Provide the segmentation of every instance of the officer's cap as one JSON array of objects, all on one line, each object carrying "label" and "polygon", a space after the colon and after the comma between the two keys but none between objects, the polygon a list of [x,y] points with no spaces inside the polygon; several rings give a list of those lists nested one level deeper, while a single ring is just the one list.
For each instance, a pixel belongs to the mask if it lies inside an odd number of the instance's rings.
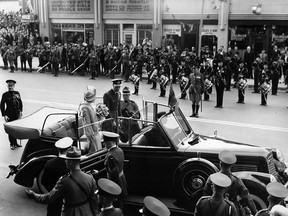
[{"label": "officer's cap", "polygon": [[285,207],[279,204],[275,205],[274,205],[271,210],[270,213],[271,214],[277,216],[275,215],[280,216],[287,216],[288,214],[288,209]]},{"label": "officer's cap", "polygon": [[108,179],[102,178],[101,177],[98,181],[99,190],[98,193],[105,196],[117,196],[121,194],[122,190],[119,185]]},{"label": "officer's cap", "polygon": [[55,143],[55,147],[56,147],[60,149],[65,149],[70,147],[70,145],[71,147],[73,143],[73,139],[69,137],[65,137],[60,139]]},{"label": "officer's cap", "polygon": [[125,86],[122,91],[122,94],[125,95],[129,95],[130,94],[130,90],[129,87]]},{"label": "officer's cap", "polygon": [[7,84],[11,83],[12,84],[16,84],[16,81],[11,79],[7,80],[6,81]]},{"label": "officer's cap", "polygon": [[121,85],[122,81],[123,80],[118,78],[116,79],[111,80],[111,81],[113,84],[114,85]]},{"label": "officer's cap", "polygon": [[211,175],[210,174],[210,178],[213,184],[217,185],[217,186],[225,188],[230,186],[231,184],[231,179],[227,176],[224,174],[217,172],[219,173],[215,173]]},{"label": "officer's cap", "polygon": [[168,216],[170,215],[170,211],[165,204],[164,204],[159,200],[155,198],[150,196],[146,196],[144,199],[144,207],[138,211],[141,213],[146,215],[144,216]]},{"label": "officer's cap", "polygon": [[118,139],[119,135],[119,134],[112,132],[106,131],[102,131],[103,139],[105,141],[116,141]]},{"label": "officer's cap", "polygon": [[237,159],[235,154],[234,153],[230,151],[225,150],[221,152],[220,152],[218,156],[220,161],[226,164],[232,164],[236,163]]},{"label": "officer's cap", "polygon": [[284,198],[288,196],[288,191],[283,184],[282,184],[278,182],[270,182],[266,187],[267,192],[271,195],[275,197],[282,198]]}]

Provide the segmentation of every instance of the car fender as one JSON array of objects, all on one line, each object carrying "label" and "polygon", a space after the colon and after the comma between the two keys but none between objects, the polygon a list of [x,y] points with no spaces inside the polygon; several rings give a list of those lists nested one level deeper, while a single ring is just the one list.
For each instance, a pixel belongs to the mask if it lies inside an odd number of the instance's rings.
[{"label": "car fender", "polygon": [[18,171],[15,176],[14,181],[16,183],[25,187],[29,187],[30,188],[33,186],[34,180],[38,175],[44,167],[47,161],[58,156],[54,155],[44,155],[46,156],[35,157],[31,159],[23,165],[21,165],[18,167]]},{"label": "car fender", "polygon": [[268,198],[268,193],[266,189],[266,185],[270,182],[272,181],[276,181],[275,177],[273,175],[266,173],[258,172],[242,171],[240,172],[232,172],[234,173],[232,174],[241,179],[247,188],[258,209],[263,208],[268,205],[267,196]]},{"label": "car fender", "polygon": [[189,158],[179,164],[174,173],[173,182],[174,188],[177,193],[178,197],[185,198],[189,197],[193,194],[196,193],[202,193],[203,188],[205,185],[206,181],[211,174],[219,171],[217,167],[211,162],[203,158]]}]

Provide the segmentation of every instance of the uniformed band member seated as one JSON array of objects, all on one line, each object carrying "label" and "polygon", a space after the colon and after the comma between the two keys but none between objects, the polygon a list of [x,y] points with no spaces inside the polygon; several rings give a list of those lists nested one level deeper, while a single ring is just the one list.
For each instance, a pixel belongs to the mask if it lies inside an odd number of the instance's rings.
[{"label": "uniformed band member seated", "polygon": [[138,211],[143,215],[141,216],[168,216],[170,215],[170,211],[164,203],[163,203],[159,200],[151,196],[146,196],[144,199],[144,207]]},{"label": "uniformed band member seated", "polygon": [[259,211],[254,215],[256,216],[269,216],[269,213],[275,205],[282,204],[283,204],[284,198],[288,196],[288,191],[283,184],[282,184],[278,182],[269,182],[271,183],[267,184],[266,189],[269,195],[267,199],[268,199],[269,205],[267,209],[263,209]]},{"label": "uniformed band member seated", "polygon": [[197,216],[204,216],[208,215],[219,216],[237,216],[237,211],[233,203],[225,199],[224,196],[226,189],[231,185],[231,181],[229,177],[221,173],[215,173],[211,175],[210,174],[210,179],[213,185],[212,186],[213,193],[212,196],[204,196],[199,199],[196,205],[194,215]]},{"label": "uniformed band member seated", "polygon": [[124,197],[128,194],[127,188],[127,184],[124,172],[123,173],[124,161],[124,154],[122,150],[122,149],[117,146],[119,135],[115,133],[106,131],[102,131],[104,145],[107,149],[108,150],[104,164],[106,166],[107,178],[111,180],[117,184],[121,187],[122,191],[118,198],[118,202],[116,203],[116,207],[123,209],[123,201]]},{"label": "uniformed band member seated", "polygon": [[123,215],[121,209],[113,207],[113,203],[121,193],[122,191],[119,185],[108,179],[102,178],[98,180],[98,184],[99,188],[98,192],[99,198],[99,202],[101,205],[102,206],[100,215],[98,216],[112,216],[110,215],[117,216],[121,216]]},{"label": "uniformed band member seated", "polygon": [[54,188],[48,193],[42,194],[38,194],[31,190],[25,190],[29,198],[33,198],[36,202],[43,203],[48,203],[53,201],[58,198],[63,197],[65,203],[62,212],[62,216],[76,216],[80,215],[91,216],[96,216],[98,209],[98,201],[96,192],[97,188],[96,183],[92,175],[87,174],[81,171],[80,166],[81,154],[81,150],[74,146],[71,146],[65,155],[60,156],[65,159],[66,165],[70,171],[69,175],[64,176],[60,178]]},{"label": "uniformed band member seated", "polygon": [[[252,198],[248,190],[244,184],[241,179],[233,175],[231,171],[232,166],[236,163],[237,159],[235,154],[234,153],[230,151],[225,150],[221,152],[220,152],[218,156],[220,161],[220,173],[224,174],[229,177],[232,182],[232,186],[228,188],[225,194],[230,201],[233,202],[238,212],[240,212],[240,208],[241,208],[240,204],[238,201],[237,197],[239,196],[241,199],[242,207],[247,209],[247,207],[249,208],[253,215],[257,212],[257,210]],[[204,195],[211,195],[212,193],[211,188],[211,184],[212,186],[210,176],[206,182],[203,192]]]}]

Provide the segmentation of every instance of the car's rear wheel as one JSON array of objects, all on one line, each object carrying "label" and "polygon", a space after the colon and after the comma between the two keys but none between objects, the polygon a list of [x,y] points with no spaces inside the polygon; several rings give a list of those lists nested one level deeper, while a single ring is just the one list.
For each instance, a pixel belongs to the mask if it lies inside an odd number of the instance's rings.
[{"label": "car's rear wheel", "polygon": [[44,168],[42,169],[41,170],[36,178],[36,180],[38,188],[41,193],[45,193],[49,192],[42,183],[43,174],[44,172]]}]

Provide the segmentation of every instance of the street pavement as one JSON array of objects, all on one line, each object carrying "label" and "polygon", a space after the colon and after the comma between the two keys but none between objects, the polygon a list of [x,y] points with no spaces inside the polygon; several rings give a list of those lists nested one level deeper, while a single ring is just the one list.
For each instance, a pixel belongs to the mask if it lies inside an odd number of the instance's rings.
[{"label": "street pavement", "polygon": [[[203,101],[202,111],[199,118],[191,118],[191,103],[188,99],[184,100],[178,100],[179,106],[187,117],[189,122],[196,133],[207,135],[212,135],[217,131],[218,136],[237,141],[280,149],[286,158],[288,158],[287,140],[288,138],[288,126],[287,122],[288,112],[288,103],[286,90],[284,85],[282,84],[277,96],[268,95],[268,106],[260,106],[260,94],[252,94],[252,80],[249,80],[250,85],[246,91],[245,98],[245,104],[237,104],[237,89],[231,89],[231,91],[225,91],[223,109],[214,108],[216,101],[215,88],[210,96],[211,100],[207,102]],[[78,105],[83,99],[83,94],[88,85],[95,86],[97,90],[98,102],[102,102],[102,97],[105,92],[109,90],[112,86],[111,80],[106,77],[99,77],[95,80],[90,80],[88,75],[82,77],[76,74],[72,76],[60,72],[59,77],[55,77],[49,72],[44,74],[38,73],[34,70],[32,73],[19,71],[12,73],[5,71],[0,68],[0,92],[5,92],[7,89],[5,80],[14,78],[17,82],[15,90],[20,91],[24,106],[24,117],[44,106],[68,107],[77,109]],[[0,153],[0,173],[2,177],[0,180],[1,191],[0,196],[0,216],[5,215],[18,216],[25,215],[38,216],[45,215],[45,205],[38,204],[27,198],[25,194],[24,188],[14,183],[13,178],[7,179],[5,177],[8,171],[8,164],[18,164],[24,147],[11,151],[8,142],[8,138],[1,126],[0,131],[0,138],[2,146]],[[167,88],[166,97],[157,97],[160,94],[159,85],[156,90],[152,90],[150,85],[146,84],[147,80],[143,79],[140,83],[140,90],[138,96],[131,95],[131,99],[135,101],[141,109],[143,106],[142,100],[144,99],[166,104],[168,103],[169,86]],[[178,85],[174,83],[173,88],[178,99],[179,97],[180,90]],[[128,86],[133,93],[134,86],[130,83],[123,83],[122,87]],[[3,118],[0,118],[0,124],[4,123]],[[25,145],[25,139],[21,142]]]}]

